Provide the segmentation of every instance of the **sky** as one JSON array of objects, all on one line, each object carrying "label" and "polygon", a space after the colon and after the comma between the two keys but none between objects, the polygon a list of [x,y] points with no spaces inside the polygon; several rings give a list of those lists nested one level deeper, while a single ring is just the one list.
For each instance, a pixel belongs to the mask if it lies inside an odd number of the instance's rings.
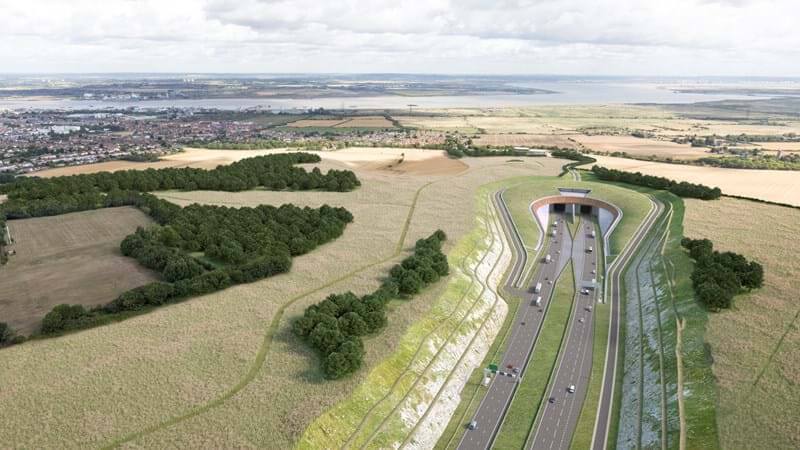
[{"label": "sky", "polygon": [[366,0],[101,0],[0,0],[0,73],[170,72],[175,73],[430,73],[700,76],[800,76],[800,0]]}]

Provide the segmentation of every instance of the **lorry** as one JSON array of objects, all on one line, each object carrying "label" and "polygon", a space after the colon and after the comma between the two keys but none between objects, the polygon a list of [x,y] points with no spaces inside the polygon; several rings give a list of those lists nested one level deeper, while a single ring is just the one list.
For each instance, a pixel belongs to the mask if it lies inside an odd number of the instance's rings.
[{"label": "lorry", "polygon": [[540,282],[536,284],[534,288],[534,293],[538,294],[539,293],[541,292],[542,287],[542,283]]}]

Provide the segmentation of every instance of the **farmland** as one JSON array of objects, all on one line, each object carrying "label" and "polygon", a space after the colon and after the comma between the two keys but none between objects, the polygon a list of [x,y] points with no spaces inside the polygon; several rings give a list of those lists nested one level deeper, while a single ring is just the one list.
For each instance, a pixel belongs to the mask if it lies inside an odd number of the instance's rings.
[{"label": "farmland", "polygon": [[736,297],[734,309],[709,316],[706,338],[713,354],[713,372],[718,384],[719,402],[717,416],[721,447],[726,448],[798,448],[800,441],[799,419],[797,406],[800,401],[800,360],[797,349],[800,345],[796,277],[800,270],[797,255],[800,250],[796,237],[800,210],[736,199],[724,198],[714,202],[686,200],[685,234],[690,237],[712,239],[721,252],[728,250],[738,252],[763,264],[765,269],[764,288]]},{"label": "farmland", "polygon": [[26,334],[36,330],[42,317],[54,306],[61,303],[80,304],[91,306],[105,303],[127,290],[147,283],[156,279],[156,275],[120,253],[119,244],[124,237],[136,230],[137,226],[146,226],[152,222],[147,216],[134,207],[117,208],[80,212],[57,216],[9,221],[9,227],[15,242],[11,248],[17,252],[2,269],[3,274],[0,278],[0,316],[14,328]]},{"label": "farmland", "polygon": [[635,157],[644,157],[655,156],[661,158],[686,159],[695,159],[709,155],[702,148],[692,147],[688,144],[679,144],[669,141],[639,138],[631,136],[612,136],[597,135],[593,136],[578,136],[573,139],[579,143],[585,148],[597,152],[624,152]]},{"label": "farmland", "polygon": [[702,184],[719,187],[725,194],[741,196],[776,202],[785,203],[800,206],[800,176],[790,171],[778,171],[705,167],[649,162],[603,156],[596,156],[597,164],[609,168],[631,171],[637,171],[648,175],[661,176],[676,180]]}]

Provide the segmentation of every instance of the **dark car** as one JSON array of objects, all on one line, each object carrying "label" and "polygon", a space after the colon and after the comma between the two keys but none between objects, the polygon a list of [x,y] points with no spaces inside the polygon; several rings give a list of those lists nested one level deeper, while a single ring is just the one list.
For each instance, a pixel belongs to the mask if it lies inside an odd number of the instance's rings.
[{"label": "dark car", "polygon": [[555,397],[550,397],[548,400],[549,403],[554,404],[556,401]]}]

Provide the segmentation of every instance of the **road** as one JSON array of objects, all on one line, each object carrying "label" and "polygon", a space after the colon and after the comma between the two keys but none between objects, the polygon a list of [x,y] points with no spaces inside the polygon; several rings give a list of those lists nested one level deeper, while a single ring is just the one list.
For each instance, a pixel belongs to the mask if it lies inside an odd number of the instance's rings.
[{"label": "road", "polygon": [[[592,361],[594,306],[602,289],[585,289],[593,284],[592,280],[597,278],[598,258],[599,248],[591,234],[595,227],[591,215],[582,215],[574,240],[571,254],[575,271],[576,292],[567,335],[559,353],[559,360],[539,416],[538,424],[533,433],[533,439],[528,442],[527,448],[538,449],[568,449],[575,429],[588,388],[592,365]],[[574,392],[567,391],[570,386],[574,386]]]},{"label": "road", "polygon": [[615,259],[608,269],[607,279],[610,283],[607,297],[610,302],[611,314],[610,329],[607,348],[601,392],[591,447],[592,450],[605,450],[607,446],[608,434],[613,410],[614,390],[617,370],[621,305],[621,275],[637,249],[664,209],[664,204],[651,198],[652,208],[632,239]]},{"label": "road", "polygon": [[[499,365],[501,371],[514,373],[509,367],[519,369],[522,376],[525,372],[525,368],[535,344],[555,286],[554,282],[569,260],[572,242],[562,216],[554,213],[553,218],[558,220],[557,235],[554,239],[549,239],[544,255],[549,254],[552,258],[552,262],[539,264],[530,285],[535,286],[541,282],[541,292],[537,294],[533,292],[533,288],[520,292],[515,289],[515,280],[513,276],[507,277],[506,290],[519,292],[522,300],[518,314],[512,326],[508,346]],[[488,448],[493,441],[517,387],[518,375],[506,376],[499,373],[493,377],[486,394],[472,419],[477,425],[476,429],[466,431],[457,448],[468,450],[482,450]],[[495,202],[505,224],[513,226],[510,215],[499,192],[495,197]],[[516,248],[524,253],[524,246],[515,231],[509,234]],[[511,274],[519,274],[524,266],[523,258],[517,258]],[[535,301],[541,295],[541,306],[535,305]]]}]

